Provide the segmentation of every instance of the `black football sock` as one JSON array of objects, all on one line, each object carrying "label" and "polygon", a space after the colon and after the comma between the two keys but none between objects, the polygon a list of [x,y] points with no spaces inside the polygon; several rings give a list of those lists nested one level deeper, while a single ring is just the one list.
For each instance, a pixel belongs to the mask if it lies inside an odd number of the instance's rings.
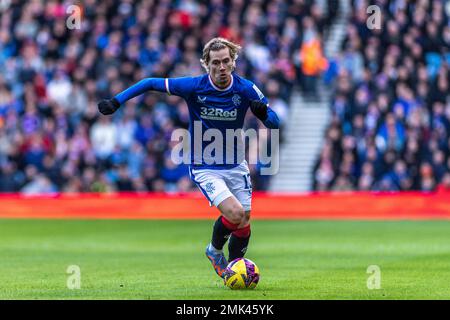
[{"label": "black football sock", "polygon": [[216,220],[216,221],[213,228],[213,231],[211,243],[214,248],[218,250],[222,250],[231,233],[235,230],[236,230],[238,225],[237,224],[233,224],[226,219],[225,217],[221,216]]},{"label": "black football sock", "polygon": [[243,258],[247,250],[248,245],[251,234],[250,230],[250,226],[239,229],[232,233],[229,243],[228,247],[229,251],[229,262],[230,262],[238,258]]}]

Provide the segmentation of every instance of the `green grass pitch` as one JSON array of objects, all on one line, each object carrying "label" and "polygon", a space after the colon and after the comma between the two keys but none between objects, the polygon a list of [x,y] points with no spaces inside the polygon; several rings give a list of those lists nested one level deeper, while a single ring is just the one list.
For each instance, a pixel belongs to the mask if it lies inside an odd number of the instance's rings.
[{"label": "green grass pitch", "polygon": [[[0,299],[238,299],[450,299],[450,221],[275,221],[253,221],[251,243],[246,257],[256,262],[261,271],[261,280],[255,290],[234,291],[225,287],[204,255],[204,249],[210,238],[213,221],[93,220],[9,220],[0,220]],[[71,290],[66,285],[71,276],[66,270],[72,264],[80,267],[81,288]],[[381,289],[368,289],[367,282],[372,275],[366,271],[371,264],[380,267]]]}]

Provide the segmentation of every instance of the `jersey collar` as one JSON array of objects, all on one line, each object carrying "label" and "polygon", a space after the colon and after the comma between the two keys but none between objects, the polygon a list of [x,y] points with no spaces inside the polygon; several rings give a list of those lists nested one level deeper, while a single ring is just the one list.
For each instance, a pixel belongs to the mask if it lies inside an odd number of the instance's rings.
[{"label": "jersey collar", "polygon": [[211,85],[215,90],[220,91],[226,91],[228,90],[233,86],[234,78],[233,74],[231,74],[231,80],[229,85],[225,88],[220,88],[215,85],[212,80],[209,74],[208,73],[208,78]]}]

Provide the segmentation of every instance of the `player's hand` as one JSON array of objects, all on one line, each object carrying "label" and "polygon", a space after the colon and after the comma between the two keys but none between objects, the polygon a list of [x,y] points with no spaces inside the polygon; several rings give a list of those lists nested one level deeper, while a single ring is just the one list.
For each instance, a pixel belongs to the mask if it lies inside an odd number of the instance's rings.
[{"label": "player's hand", "polygon": [[262,121],[265,121],[267,118],[267,105],[264,103],[258,100],[253,100],[251,101],[250,102],[250,108],[252,112],[256,117]]},{"label": "player's hand", "polygon": [[98,104],[98,108],[101,114],[108,115],[114,113],[120,106],[120,104],[115,97],[111,99],[105,99],[101,100]]}]

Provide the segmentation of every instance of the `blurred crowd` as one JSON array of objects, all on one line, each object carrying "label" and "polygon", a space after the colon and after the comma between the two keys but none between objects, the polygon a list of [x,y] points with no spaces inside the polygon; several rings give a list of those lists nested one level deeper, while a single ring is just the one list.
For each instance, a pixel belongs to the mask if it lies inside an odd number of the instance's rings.
[{"label": "blurred crowd", "polygon": [[[332,120],[326,132],[324,145],[314,170],[313,177],[315,190],[364,190],[385,191],[412,190],[431,191],[450,187],[450,11],[450,2],[442,0],[406,1],[402,0],[380,1],[353,0],[351,22],[348,26],[346,39],[341,52],[329,62],[337,72],[332,80],[335,90],[331,105]],[[367,22],[368,16],[367,7],[374,4],[381,9],[381,28],[369,28]]]},{"label": "blurred crowd", "polygon": [[[298,59],[292,58],[300,53],[303,39],[320,39],[322,33],[335,12],[334,5],[325,13],[314,1],[302,0],[283,1],[279,0],[228,0],[192,1],[144,0],[140,1],[88,0],[77,3],[72,1],[12,0],[1,3],[0,42],[0,192],[44,193],[48,192],[177,191],[193,190],[186,165],[175,165],[170,158],[171,134],[175,128],[187,128],[189,115],[185,102],[180,98],[157,93],[148,93],[131,100],[111,117],[99,116],[96,103],[103,98],[109,98],[145,77],[171,77],[199,75],[203,73],[199,60],[203,45],[213,37],[222,36],[239,43],[243,48],[237,63],[237,73],[252,80],[265,94],[283,124],[289,113],[288,101],[293,87],[300,77]],[[257,165],[251,167],[254,190],[267,189],[268,178],[260,178]],[[250,115],[246,126],[256,128],[263,125]]]}]

